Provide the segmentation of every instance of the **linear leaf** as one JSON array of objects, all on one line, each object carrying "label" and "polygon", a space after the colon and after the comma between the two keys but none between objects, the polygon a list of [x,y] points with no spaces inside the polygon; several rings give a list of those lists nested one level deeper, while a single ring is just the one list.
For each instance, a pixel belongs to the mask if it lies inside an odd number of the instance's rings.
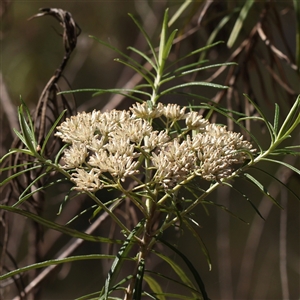
[{"label": "linear leaf", "polygon": [[203,299],[204,300],[209,300],[209,299],[206,292],[204,284],[199,274],[189,259],[180,251],[175,247],[169,243],[162,239],[159,239],[159,241],[168,247],[178,255],[181,257],[181,258],[185,263],[193,275],[195,280],[197,283],[202,295]]},{"label": "linear leaf", "polygon": [[[191,291],[193,295],[193,296],[197,298],[197,295],[194,293],[197,292],[197,291],[194,285],[185,272],[182,268],[169,257],[163,254],[156,251],[154,251],[155,254],[163,260],[170,265],[170,266],[178,276],[184,284],[187,287],[192,289]],[[167,242],[160,240],[161,242],[165,244]]]},{"label": "linear leaf", "polygon": [[[184,219],[184,223],[185,225],[191,232],[199,244],[201,248],[201,249],[205,256],[209,267],[209,270],[211,270],[212,266],[211,259],[207,248],[201,237],[191,225],[189,224],[187,219]],[[199,286],[199,288],[200,288],[202,280],[201,279],[200,276],[194,268],[192,268],[190,271],[192,272]],[[198,227],[199,226],[193,219],[188,219],[194,224],[196,223]],[[201,280],[198,282],[200,283],[198,283],[197,279]],[[194,274],[193,272],[195,271],[196,273]],[[194,267],[192,265],[190,266]]]},{"label": "linear leaf", "polygon": [[[120,59],[115,59],[115,61],[119,62],[132,69],[136,72],[141,75],[141,77],[145,79],[152,88],[154,88],[154,86],[152,80],[138,68]],[[146,72],[149,74],[154,75],[150,72]]]},{"label": "linear leaf", "polygon": [[[154,70],[158,70],[157,69],[151,58],[150,58],[145,54],[141,51],[135,48],[130,46],[129,48],[128,46],[128,49],[133,51],[134,52],[138,54],[142,57],[152,66]],[[147,71],[150,75],[154,76],[149,70],[145,69],[142,65],[138,64],[142,70]]]},{"label": "linear leaf", "polygon": [[168,24],[169,27],[182,15],[183,11],[187,9],[187,7],[193,2],[189,0],[185,0],[178,9],[173,15]]},{"label": "linear leaf", "polygon": [[114,279],[119,273],[119,271],[123,263],[124,259],[128,254],[132,247],[135,243],[133,242],[133,238],[139,231],[142,227],[144,223],[144,221],[140,221],[137,225],[129,234],[118,252],[117,256],[113,262],[105,282],[103,294],[100,295],[99,299],[107,299],[112,283]]},{"label": "linear leaf", "polygon": [[248,100],[255,108],[259,114],[262,118],[262,119],[267,127],[269,131],[272,143],[273,144],[276,137],[276,132],[274,131],[274,127],[269,123],[265,115],[258,105],[253,101],[250,99],[248,95],[244,94],[244,95]]},{"label": "linear leaf", "polygon": [[[183,60],[184,60],[189,57],[202,52],[207,50],[213,47],[214,47],[219,44],[224,43],[223,41],[220,41],[213,43],[197,49],[187,54],[188,55],[183,56],[176,60],[171,64],[167,67],[169,68],[174,65],[179,64],[177,63]],[[203,61],[203,59],[200,59],[199,62]]]},{"label": "linear leaf", "polygon": [[22,174],[23,174],[32,170],[40,168],[42,166],[33,166],[33,167],[26,169],[23,170],[19,172],[15,173],[9,177],[5,179],[5,180],[0,183],[0,187],[6,184],[13,179],[21,175]]},{"label": "linear leaf", "polygon": [[181,74],[184,75],[195,72],[201,71],[207,69],[218,67],[227,66],[237,65],[237,63],[233,62],[230,62],[226,63],[214,64],[198,68],[182,72]]},{"label": "linear leaf", "polygon": [[127,60],[132,62],[134,64],[138,64],[135,60],[118,49],[119,48],[114,47],[111,45],[93,36],[88,36],[92,38],[101,44],[107,47],[116,52],[127,59]]},{"label": "linear leaf", "polygon": [[264,220],[265,220],[257,208],[247,195],[246,195],[241,191],[235,187],[234,187],[230,184],[229,184],[226,182],[225,182],[222,184],[230,186],[230,188],[237,192],[245,199],[246,199],[247,203],[248,201],[252,207],[260,217]]},{"label": "linear leaf", "polygon": [[275,110],[274,119],[274,123],[273,125],[275,133],[277,134],[278,130],[279,120],[279,116],[280,108],[278,104],[276,102],[275,105]]},{"label": "linear leaf", "polygon": [[20,126],[25,142],[26,147],[33,153],[35,153],[37,152],[36,147],[37,147],[37,143],[35,137],[33,129],[31,128],[30,127],[26,120],[24,116],[24,113],[23,106],[21,105],[18,110],[19,120]]},{"label": "linear leaf", "polygon": [[65,113],[66,113],[67,109],[63,110],[59,116],[53,124],[46,136],[41,149],[41,156],[44,153],[45,149],[46,146],[49,139],[51,135],[55,129],[57,125],[60,121]]},{"label": "linear leaf", "polygon": [[240,12],[240,13],[233,28],[227,43],[227,45],[230,49],[231,48],[236,40],[242,27],[245,20],[254,2],[254,0],[246,0],[246,1]]},{"label": "linear leaf", "polygon": [[143,280],[145,268],[145,263],[144,259],[142,259],[139,261],[138,270],[136,276],[135,289],[134,287],[133,295],[133,299],[137,300],[141,300],[142,293],[143,289],[142,291]]},{"label": "linear leaf", "polygon": [[266,196],[270,198],[273,202],[275,204],[280,208],[282,209],[282,207],[270,194],[264,185],[259,182],[259,181],[249,174],[247,173],[245,173],[243,174],[246,179],[257,187],[258,187],[261,192]]},{"label": "linear leaf", "polygon": [[267,158],[261,158],[261,160],[267,161],[275,163],[280,164],[290,169],[299,175],[300,175],[300,169],[298,169],[295,167],[285,162],[279,160],[275,160]]},{"label": "linear leaf", "polygon": [[58,259],[54,259],[41,262],[30,265],[14,270],[2,275],[0,275],[0,280],[3,280],[11,277],[24,272],[31,270],[45,267],[53,265],[55,265],[72,262],[77,261],[89,260],[108,259],[114,259],[116,255],[95,254],[91,254],[87,255],[84,255],[72,256],[64,258]]},{"label": "linear leaf", "polygon": [[111,243],[115,243],[119,244],[123,241],[111,239],[103,237],[90,235],[70,228],[66,226],[62,225],[56,223],[43,218],[39,216],[28,211],[22,210],[17,208],[4,205],[0,205],[0,209],[1,209],[22,215],[48,228],[50,228],[54,230],[59,231],[70,236],[82,239],[87,241],[98,242]]},{"label": "linear leaf", "polygon": [[14,128],[13,129],[13,130],[17,136],[22,142],[27,148],[27,141],[26,140],[21,133]]},{"label": "linear leaf", "polygon": [[163,60],[165,61],[168,57],[170,52],[173,45],[173,42],[178,30],[174,30],[169,37],[166,44],[165,45],[164,51],[163,54]]},{"label": "linear leaf", "polygon": [[33,191],[27,194],[26,194],[34,185],[37,182],[43,177],[47,175],[47,173],[43,173],[37,177],[32,181],[30,183],[26,188],[21,194],[18,201],[12,205],[12,207],[16,207],[19,206],[25,201],[31,197],[36,193],[40,191],[45,189],[44,185],[38,188],[34,188]]},{"label": "linear leaf", "polygon": [[152,54],[155,60],[157,65],[158,65],[158,59],[154,48],[148,35],[141,25],[139,23],[134,17],[132,14],[129,14],[129,15],[137,26],[144,36],[148,44],[150,49],[151,49]]},{"label": "linear leaf", "polygon": [[162,28],[160,36],[159,52],[158,61],[158,67],[161,71],[163,69],[164,65],[165,57],[164,57],[166,41],[167,37],[168,21],[168,9],[166,9],[164,15],[163,23],[162,24]]},{"label": "linear leaf", "polygon": [[[147,283],[152,291],[153,292],[156,294],[163,294],[163,292],[160,285],[159,284],[152,276],[145,274],[144,275],[144,279]],[[165,300],[167,299],[163,296],[162,296],[158,299],[161,300]]]},{"label": "linear leaf", "polygon": [[223,85],[206,82],[189,82],[191,83],[186,83],[174,86],[161,92],[160,95],[163,95],[175,90],[183,88],[190,86],[205,86],[222,89],[226,89],[229,87]]},{"label": "linear leaf", "polygon": [[[232,17],[239,9],[240,8],[236,8],[231,11],[231,12],[226,14],[226,16],[224,16],[211,33],[208,39],[207,40],[207,45],[208,45],[212,44],[216,37],[220,31],[227,23]],[[200,60],[204,59],[205,56],[207,51],[206,50],[202,52],[200,56]]]},{"label": "linear leaf", "polygon": [[260,171],[261,172],[262,172],[269,176],[275,181],[276,181],[282,185],[291,193],[295,196],[295,198],[299,200],[300,202],[300,196],[299,196],[292,190],[283,182],[276,177],[272,175],[274,174],[269,173],[263,169],[259,168],[258,168],[255,166],[250,167],[253,169],[253,168]]}]

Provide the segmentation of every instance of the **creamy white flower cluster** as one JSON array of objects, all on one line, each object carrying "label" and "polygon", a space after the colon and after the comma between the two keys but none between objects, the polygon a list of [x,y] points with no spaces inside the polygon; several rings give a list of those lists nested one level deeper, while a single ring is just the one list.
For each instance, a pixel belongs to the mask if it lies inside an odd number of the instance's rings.
[{"label": "creamy white flower cluster", "polygon": [[[206,180],[218,180],[230,176],[234,170],[233,165],[243,163],[245,159],[249,158],[249,153],[254,152],[250,143],[244,140],[241,134],[229,131],[223,126],[211,124],[196,112],[186,112],[186,107],[182,108],[176,104],[169,104],[165,106],[159,102],[154,108],[146,102],[142,104],[137,103],[132,106],[129,111],[122,111],[114,110],[103,113],[96,111],[89,113],[82,112],[68,119],[57,127],[56,135],[70,146],[65,150],[63,158],[64,168],[70,170],[72,180],[76,185],[77,190],[96,191],[104,187],[108,177],[112,182],[124,181],[126,177],[131,177],[143,172],[148,168],[148,173],[152,172],[151,183],[160,185],[164,188],[171,188],[192,175],[199,176]],[[157,117],[173,125],[178,121],[186,123],[180,134],[174,134],[175,130],[154,130],[152,122]]]}]

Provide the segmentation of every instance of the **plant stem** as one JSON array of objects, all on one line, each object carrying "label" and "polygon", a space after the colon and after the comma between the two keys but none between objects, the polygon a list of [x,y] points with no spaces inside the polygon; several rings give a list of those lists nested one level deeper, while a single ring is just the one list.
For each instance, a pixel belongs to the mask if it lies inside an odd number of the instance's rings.
[{"label": "plant stem", "polygon": [[138,276],[142,276],[143,274],[139,274],[139,268],[142,262],[146,261],[146,259],[152,247],[154,238],[153,238],[155,230],[155,224],[159,216],[159,213],[156,208],[156,205],[152,205],[150,215],[147,219],[144,225],[144,229],[142,234],[141,241],[139,248],[139,251],[137,255],[137,261],[136,266],[134,271],[134,275],[127,288],[126,293],[123,300],[132,300],[134,295],[136,299],[140,299],[141,295],[137,294],[137,280]]}]

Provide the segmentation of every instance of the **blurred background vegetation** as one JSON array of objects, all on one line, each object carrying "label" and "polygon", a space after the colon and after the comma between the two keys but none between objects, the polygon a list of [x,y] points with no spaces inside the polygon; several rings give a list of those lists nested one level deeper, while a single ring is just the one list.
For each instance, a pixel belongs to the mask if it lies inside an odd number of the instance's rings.
[{"label": "blurred background vegetation", "polygon": [[[1,155],[7,152],[13,139],[10,127],[17,127],[16,118],[20,94],[30,108],[34,108],[45,85],[61,62],[64,53],[60,34],[61,28],[53,18],[47,17],[26,21],[41,7],[57,7],[69,11],[81,29],[77,46],[64,73],[73,89],[90,88],[109,88],[120,87],[138,82],[131,70],[113,61],[117,54],[92,40],[90,34],[133,56],[126,48],[131,45],[143,51],[148,51],[145,41],[127,13],[131,13],[138,18],[152,40],[159,44],[159,33],[164,10],[170,7],[171,27],[179,29],[179,38],[174,46],[172,56],[178,57],[205,45],[209,42],[224,41],[224,43],[208,51],[203,59],[209,59],[210,63],[233,61],[239,65],[225,70],[211,69],[196,75],[199,80],[207,80],[231,86],[229,90],[221,91],[205,88],[196,88],[189,92],[212,99],[222,106],[251,114],[256,113],[243,96],[245,92],[257,103],[270,119],[274,113],[274,104],[279,103],[282,116],[286,115],[300,92],[299,77],[299,10],[297,1],[174,1],[170,0],[152,1],[6,1],[1,1],[1,101],[0,105],[1,131]],[[251,199],[265,219],[264,221],[240,194],[221,186],[217,193],[210,195],[209,200],[226,207],[244,220],[244,222],[213,206],[209,210],[209,215],[200,207],[194,212],[201,226],[200,234],[210,253],[213,265],[212,271],[208,270],[206,259],[192,237],[179,231],[170,233],[169,240],[191,258],[201,275],[210,299],[300,299],[300,225],[299,218],[300,208],[298,199],[284,187],[259,170],[252,170],[252,174],[265,184],[269,191],[285,209],[281,210],[241,178],[236,180],[236,186]],[[85,261],[59,267],[41,284],[40,299],[72,299],[96,290],[100,286],[109,266],[93,261]],[[76,93],[77,111],[99,109],[126,108],[131,104],[131,100],[107,94],[92,98],[91,93]],[[45,233],[44,240],[39,246],[42,259],[50,259],[70,240],[50,231]],[[275,175],[299,196],[300,177],[280,167],[261,163],[259,167]],[[19,265],[25,265],[30,242],[27,234],[30,229],[22,220],[25,229],[21,240],[14,250],[15,257]],[[63,191],[48,193],[44,215],[55,220],[58,208],[63,199]],[[57,221],[63,222],[91,204],[90,200],[76,200]],[[266,130],[258,124],[245,124],[262,144],[267,146],[269,142]],[[107,250],[94,243],[85,243],[73,254],[96,253]],[[165,98],[165,102],[174,102],[184,105],[193,100],[195,104],[200,99],[189,99],[177,96]],[[76,221],[74,227],[84,230],[89,225],[87,216]],[[98,230],[98,234],[110,231],[111,222],[104,222]],[[299,167],[299,158],[289,156],[286,161]],[[166,266],[153,260],[153,268],[158,271]],[[300,144],[299,133],[291,143]],[[215,120],[222,123],[224,119],[214,116]],[[179,288],[169,285],[169,291]],[[179,17],[172,20],[177,12]],[[230,129],[234,124],[228,123]]]}]

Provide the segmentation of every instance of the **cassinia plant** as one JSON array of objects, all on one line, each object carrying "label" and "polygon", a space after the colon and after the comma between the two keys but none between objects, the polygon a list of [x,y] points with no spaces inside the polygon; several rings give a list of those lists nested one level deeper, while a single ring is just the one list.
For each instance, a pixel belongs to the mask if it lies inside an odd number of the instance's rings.
[{"label": "cassinia plant", "polygon": [[[29,112],[23,103],[20,107],[19,112],[21,131],[16,133],[24,145],[24,149],[12,149],[0,161],[19,151],[36,159],[23,172],[40,167],[47,167],[43,176],[57,171],[67,180],[74,184],[66,199],[74,192],[87,194],[96,204],[91,219],[102,214],[108,214],[119,227],[125,237],[122,241],[104,237],[91,236],[54,223],[27,211],[16,208],[38,191],[31,189],[35,183],[31,182],[13,206],[0,205],[1,209],[24,215],[43,225],[83,239],[106,243],[121,243],[118,253],[114,258],[103,287],[93,294],[83,296],[79,299],[139,299],[143,296],[153,299],[208,299],[201,277],[188,258],[176,248],[164,239],[164,231],[171,227],[179,227],[192,232],[204,253],[210,267],[210,261],[208,253],[194,226],[199,226],[191,214],[199,204],[205,206],[207,196],[223,184],[230,186],[235,177],[244,177],[275,201],[255,178],[245,171],[264,160],[282,164],[300,174],[299,169],[270,157],[279,154],[298,154],[296,147],[288,147],[280,148],[281,142],[290,137],[300,121],[300,98],[298,97],[285,121],[279,126],[279,110],[277,106],[273,125],[268,121],[260,109],[256,108],[261,117],[251,117],[229,111],[205,101],[200,106],[211,112],[217,112],[231,119],[243,129],[242,123],[245,119],[263,122],[269,131],[271,139],[270,147],[266,150],[262,149],[254,137],[248,132],[256,143],[255,149],[240,133],[227,130],[226,126],[211,123],[197,112],[197,107],[190,105],[182,107],[176,104],[163,104],[160,100],[162,96],[196,85],[227,88],[216,84],[195,81],[164,88],[164,84],[182,76],[220,65],[201,66],[205,62],[201,61],[172,70],[176,63],[167,63],[176,32],[167,35],[168,16],[166,11],[163,23],[158,53],[141,26],[133,19],[144,35],[151,50],[151,57],[134,48],[128,48],[143,57],[152,68],[146,68],[111,46],[100,41],[126,58],[126,61],[117,60],[132,68],[142,76],[145,82],[132,89],[92,90],[98,95],[104,93],[117,93],[125,95],[136,101],[128,110],[82,112],[67,119],[58,126],[59,118],[50,131],[48,137],[54,132],[65,144],[52,161],[43,156],[43,152],[47,143],[47,137],[42,145],[37,144]],[[113,257],[105,254],[95,254],[52,261],[36,264],[15,270],[1,276],[2,280],[27,270],[79,259],[105,259]],[[128,228],[115,212],[127,198],[138,212],[139,219],[134,228]],[[170,278],[165,274],[155,273],[147,263],[148,256],[156,256],[170,265],[177,277]],[[157,248],[156,244],[163,244],[165,248],[174,251],[184,262],[191,273],[187,274],[182,268],[167,255]],[[181,283],[183,294],[167,293],[160,284],[160,278]],[[97,192],[103,188],[113,193],[113,199],[102,201]],[[180,60],[207,50],[214,44],[194,51]],[[200,188],[199,181],[211,182],[206,190]],[[2,185],[12,180],[18,173],[2,181]],[[134,267],[126,271],[126,263],[133,263]],[[114,293],[123,290],[123,296]],[[123,278],[117,277],[122,270]],[[240,116],[237,121],[232,115]],[[43,189],[52,185],[48,183]]]}]

